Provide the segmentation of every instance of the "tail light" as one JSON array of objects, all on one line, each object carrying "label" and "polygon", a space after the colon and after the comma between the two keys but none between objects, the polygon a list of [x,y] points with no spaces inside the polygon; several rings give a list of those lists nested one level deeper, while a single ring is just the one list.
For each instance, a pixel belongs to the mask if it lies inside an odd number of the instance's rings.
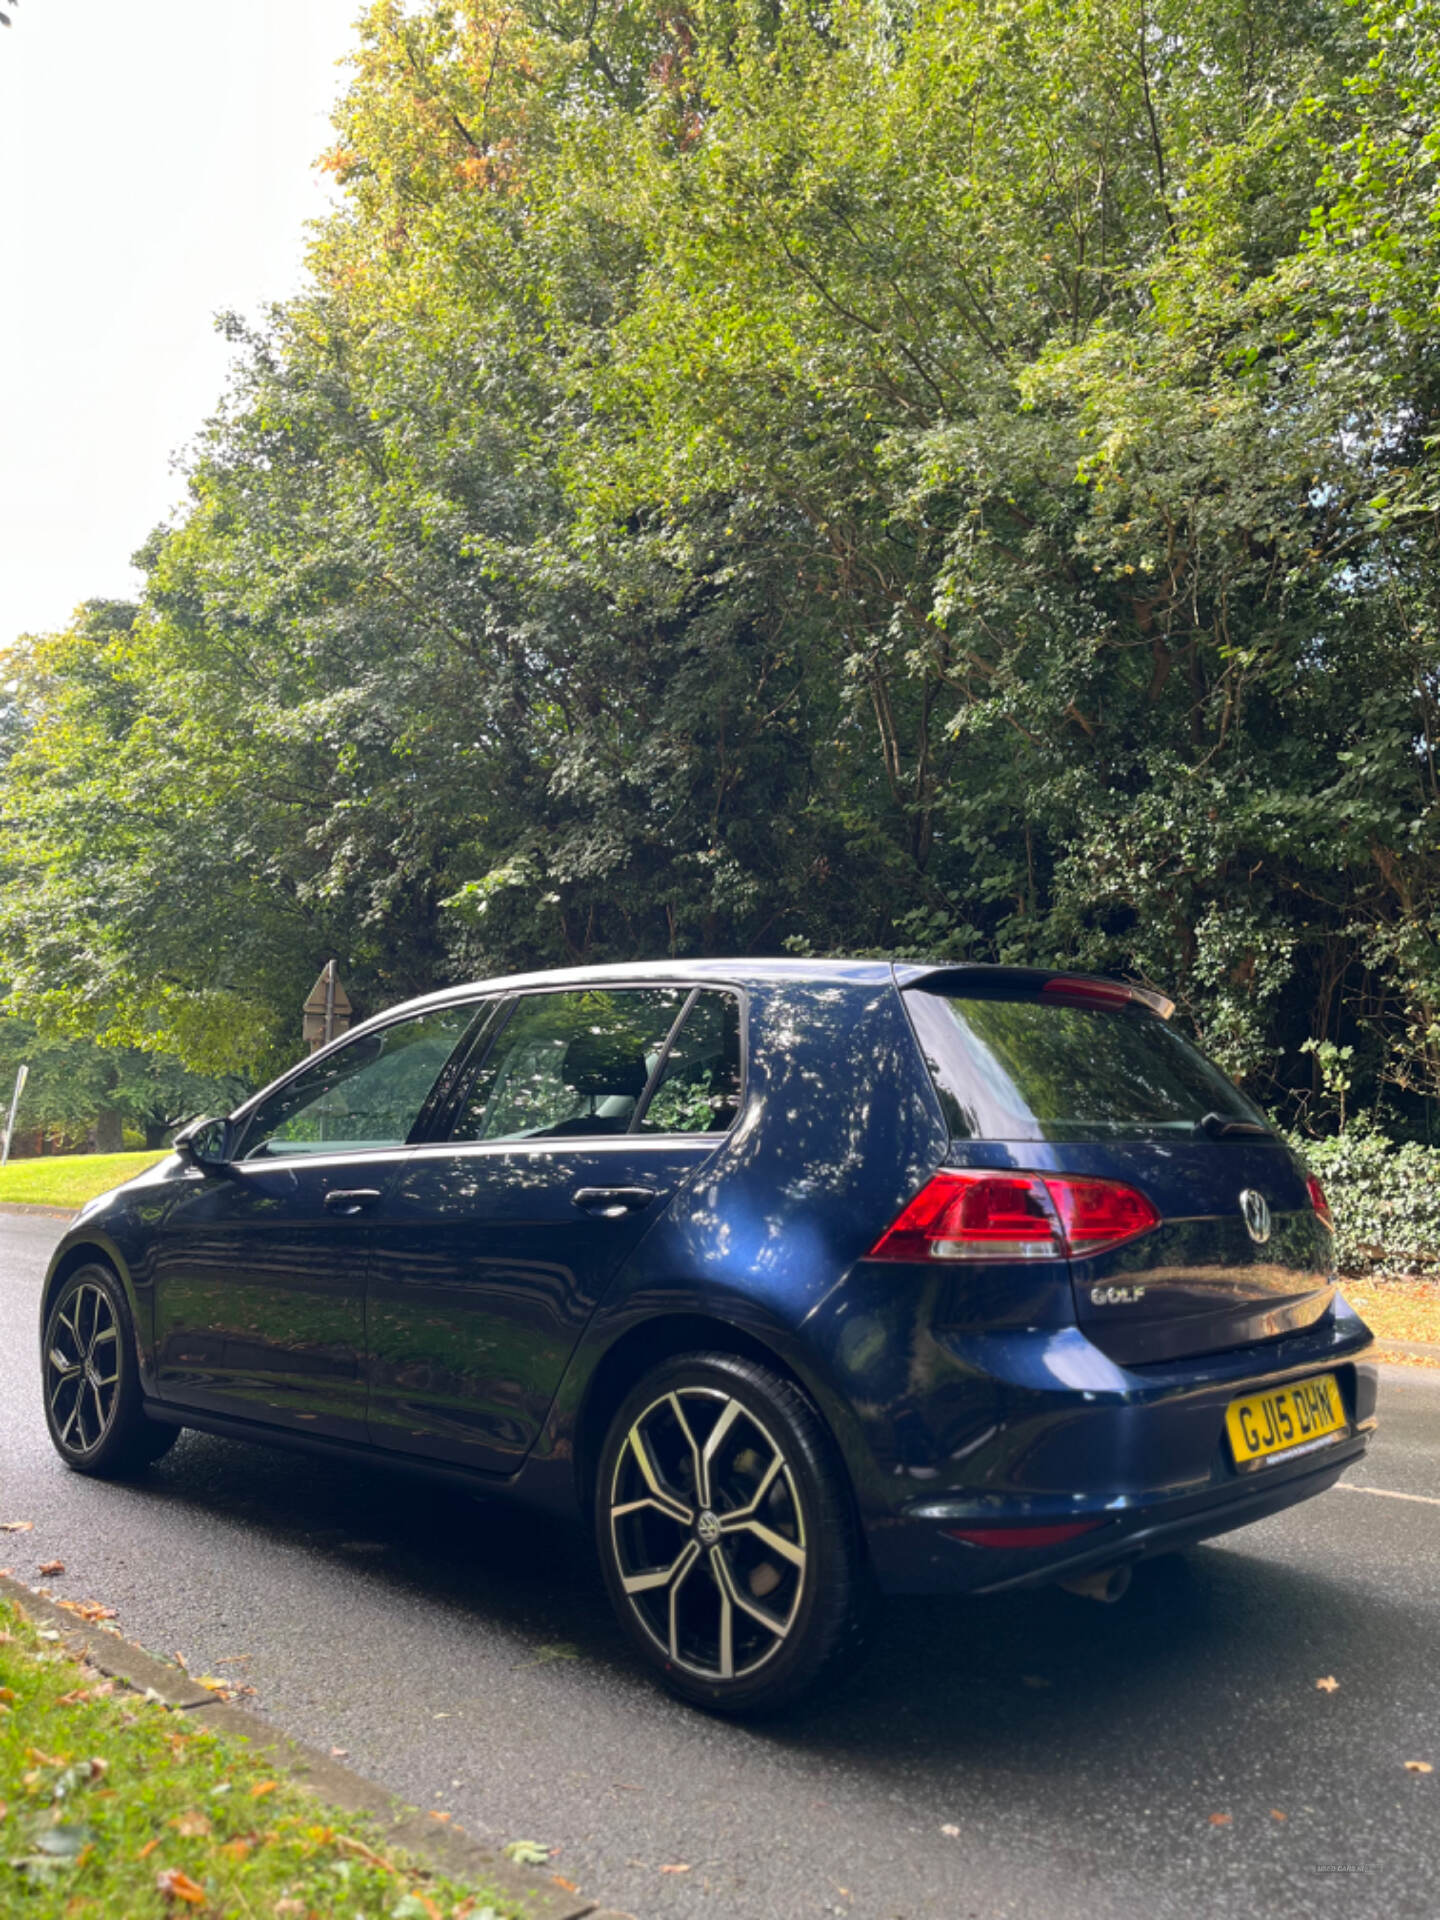
[{"label": "tail light", "polygon": [[1082,1257],[1108,1250],[1158,1225],[1161,1215],[1143,1194],[1118,1182],[1057,1176],[945,1170],[932,1177],[870,1250],[869,1258],[900,1261],[949,1260],[1020,1260]]},{"label": "tail light", "polygon": [[1327,1229],[1334,1233],[1334,1224],[1329,1205],[1322,1185],[1312,1173],[1306,1176],[1306,1186],[1310,1201],[1315,1212]]}]

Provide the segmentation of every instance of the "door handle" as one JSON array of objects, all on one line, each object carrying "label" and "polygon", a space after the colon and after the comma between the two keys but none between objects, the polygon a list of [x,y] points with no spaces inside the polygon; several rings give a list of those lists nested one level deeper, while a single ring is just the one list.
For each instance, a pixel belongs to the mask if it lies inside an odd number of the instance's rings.
[{"label": "door handle", "polygon": [[380,1200],[382,1191],[375,1189],[337,1190],[326,1192],[323,1203],[326,1211],[344,1214],[355,1214],[372,1206]]},{"label": "door handle", "polygon": [[586,1188],[576,1189],[571,1198],[574,1205],[587,1212],[606,1218],[617,1218],[640,1211],[649,1206],[659,1196],[655,1190],[641,1187]]}]

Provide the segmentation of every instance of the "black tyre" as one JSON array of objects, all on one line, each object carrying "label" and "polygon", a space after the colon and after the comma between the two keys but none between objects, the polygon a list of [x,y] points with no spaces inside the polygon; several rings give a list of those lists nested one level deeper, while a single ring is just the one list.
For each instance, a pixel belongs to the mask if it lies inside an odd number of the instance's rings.
[{"label": "black tyre", "polygon": [[43,1396],[51,1441],[68,1467],[91,1475],[117,1477],[137,1472],[166,1453],[178,1437],[180,1428],[148,1420],[143,1411],[135,1334],[123,1288],[111,1269],[97,1262],[77,1269],[63,1281],[46,1318],[42,1356]]},{"label": "black tyre", "polygon": [[597,1480],[596,1528],[602,1566],[613,1605],[632,1640],[669,1689],[691,1702],[722,1713],[763,1713],[784,1707],[853,1663],[863,1650],[873,1606],[873,1587],[847,1477],[830,1435],[809,1400],[790,1380],[748,1359],[721,1353],[695,1353],[663,1361],[634,1388],[610,1425]]}]

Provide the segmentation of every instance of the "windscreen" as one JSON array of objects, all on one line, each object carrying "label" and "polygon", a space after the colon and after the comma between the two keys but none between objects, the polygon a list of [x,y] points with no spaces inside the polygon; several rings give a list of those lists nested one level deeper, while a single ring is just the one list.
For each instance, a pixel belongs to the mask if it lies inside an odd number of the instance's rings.
[{"label": "windscreen", "polygon": [[1207,1114],[1253,1128],[1265,1119],[1224,1074],[1158,1015],[1139,1005],[1089,1005],[1042,998],[1038,991],[959,996],[913,989],[905,999],[953,1139],[1069,1141],[1223,1137],[1220,1127],[1199,1128]]}]

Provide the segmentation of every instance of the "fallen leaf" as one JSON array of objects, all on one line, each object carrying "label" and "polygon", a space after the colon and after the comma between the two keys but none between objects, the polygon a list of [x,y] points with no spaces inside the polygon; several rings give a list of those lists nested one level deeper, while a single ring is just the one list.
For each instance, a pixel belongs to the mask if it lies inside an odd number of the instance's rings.
[{"label": "fallen leaf", "polygon": [[689,1863],[677,1863],[673,1864],[662,1864],[658,1870],[663,1873],[676,1874],[689,1872],[693,1869]]},{"label": "fallen leaf", "polygon": [[429,1817],[435,1821],[444,1823],[450,1821],[452,1817],[451,1813],[448,1811],[431,1810]]},{"label": "fallen leaf", "polygon": [[1315,1683],[1317,1690],[1322,1690],[1328,1693],[1332,1693],[1338,1689],[1340,1684],[1333,1676],[1326,1676],[1318,1679]]},{"label": "fallen leaf", "polygon": [[250,1797],[258,1799],[274,1791],[279,1783],[274,1779],[255,1783],[250,1790]]},{"label": "fallen leaf", "polygon": [[61,1608],[89,1622],[94,1622],[118,1618],[117,1610],[92,1600],[81,1602],[61,1598],[56,1604]]},{"label": "fallen leaf", "polygon": [[[91,1697],[91,1689],[87,1687],[82,1687],[57,1697],[55,1704],[62,1706],[71,1706],[83,1703]],[[0,1695],[6,1690],[0,1689]]]},{"label": "fallen leaf", "polygon": [[65,1563],[57,1560],[38,1564],[38,1573],[43,1577],[51,1577],[60,1575],[65,1572]]},{"label": "fallen leaf", "polygon": [[231,1685],[227,1680],[211,1675],[202,1675],[197,1678],[197,1684],[216,1694],[223,1699],[229,1699],[232,1691]]},{"label": "fallen leaf", "polygon": [[158,1837],[150,1840],[137,1851],[135,1858],[143,1861],[159,1846],[160,1842]]},{"label": "fallen leaf", "polygon": [[348,1750],[337,1746],[333,1746],[330,1750],[330,1755],[337,1758],[348,1757]]},{"label": "fallen leaf", "polygon": [[1271,1817],[1278,1822],[1286,1822],[1287,1816],[1284,1812],[1275,1809],[1271,1809]]},{"label": "fallen leaf", "polygon": [[49,1756],[39,1749],[34,1747],[27,1747],[25,1756],[36,1766],[65,1766],[69,1764],[69,1756]]},{"label": "fallen leaf", "polygon": [[547,1846],[528,1840],[517,1840],[506,1845],[503,1850],[507,1857],[521,1864],[534,1865],[542,1865],[549,1859],[551,1850]]},{"label": "fallen leaf", "polygon": [[0,1701],[13,1702],[16,1697],[13,1689],[7,1686],[0,1686]]},{"label": "fallen leaf", "polygon": [[1411,1760],[1404,1763],[1406,1770],[1419,1774],[1430,1774],[1433,1770],[1432,1764],[1423,1761]]},{"label": "fallen leaf", "polygon": [[393,1873],[397,1870],[386,1858],[365,1844],[345,1834],[336,1834],[334,1843],[342,1849],[357,1854],[371,1864],[389,1873]]},{"label": "fallen leaf", "polygon": [[199,1809],[191,1809],[171,1819],[170,1825],[183,1837],[209,1837],[213,1831],[212,1821]]},{"label": "fallen leaf", "polygon": [[961,1831],[960,1826],[953,1824],[943,1824],[940,1829],[943,1836],[950,1838],[956,1838],[960,1837]]},{"label": "fallen leaf", "polygon": [[237,1838],[219,1845],[217,1851],[234,1862],[242,1862],[252,1849],[253,1842],[244,1838]]},{"label": "fallen leaf", "polygon": [[1227,1813],[1212,1813],[1209,1817],[1209,1824],[1215,1827],[1229,1826],[1232,1822],[1232,1816]]},{"label": "fallen leaf", "polygon": [[161,1870],[156,1877],[156,1889],[167,1898],[182,1901],[191,1905],[202,1906],[208,1901],[204,1887],[178,1869]]},{"label": "fallen leaf", "polygon": [[551,1876],[553,1882],[568,1892],[575,1893],[579,1891],[578,1884],[557,1873]]},{"label": "fallen leaf", "polygon": [[32,1531],[34,1523],[27,1520],[0,1523],[0,1532],[15,1533]]}]

